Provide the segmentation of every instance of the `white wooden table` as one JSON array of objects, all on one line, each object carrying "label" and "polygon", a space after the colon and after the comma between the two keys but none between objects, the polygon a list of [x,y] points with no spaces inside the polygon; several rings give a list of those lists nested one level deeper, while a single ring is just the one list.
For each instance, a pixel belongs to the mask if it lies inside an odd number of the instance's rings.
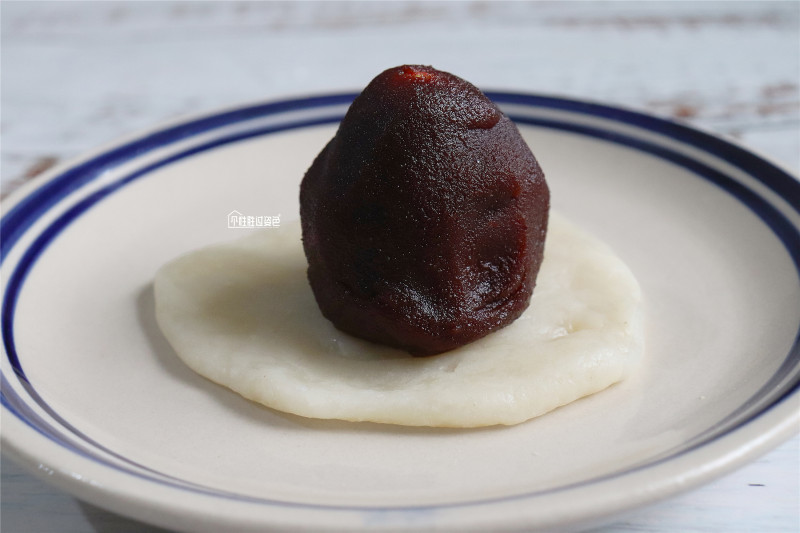
[{"label": "white wooden table", "polygon": [[[54,3],[2,2],[2,194],[54,164],[127,134],[175,117],[251,101],[291,95],[359,89],[384,68],[404,63],[425,63],[457,74],[484,88],[546,93],[591,99],[677,118],[735,139],[796,171],[800,168],[800,2],[643,2],[639,3],[459,2],[324,3],[156,2]],[[750,531],[767,532],[800,531],[800,438],[796,437],[753,463],[708,485],[634,513],[597,531]],[[160,531],[82,503],[32,477],[7,459],[2,462],[2,532],[125,532]]]}]

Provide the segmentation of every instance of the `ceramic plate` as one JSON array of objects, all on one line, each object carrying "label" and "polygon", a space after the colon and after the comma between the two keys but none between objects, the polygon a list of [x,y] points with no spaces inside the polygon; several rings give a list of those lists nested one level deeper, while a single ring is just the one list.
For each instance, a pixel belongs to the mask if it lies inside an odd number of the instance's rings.
[{"label": "ceramic plate", "polygon": [[2,331],[5,353],[2,362],[3,449],[54,484],[94,504],[154,524],[185,531],[335,529],[480,531],[592,524],[708,480],[777,445],[797,430],[800,409],[798,327],[800,320],[800,183],[785,171],[742,148],[681,125],[603,105],[542,96],[491,93],[518,125],[546,171],[555,208],[611,245],[637,275],[646,297],[647,358],[632,379],[518,426],[467,430],[426,429],[303,419],[262,408],[194,374],[180,362],[154,323],[152,277],[160,265],[184,252],[298,218],[298,181],[333,132],[354,95],[331,95],[248,106],[164,126],[106,148],[38,179],[7,200],[2,221]]}]

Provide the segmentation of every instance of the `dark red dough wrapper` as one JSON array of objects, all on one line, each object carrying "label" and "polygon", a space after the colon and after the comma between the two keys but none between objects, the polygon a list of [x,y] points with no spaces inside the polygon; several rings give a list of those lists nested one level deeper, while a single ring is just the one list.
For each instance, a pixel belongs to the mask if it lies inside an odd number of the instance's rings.
[{"label": "dark red dough wrapper", "polygon": [[387,70],[376,77],[353,102],[336,134],[317,157],[303,179],[300,192],[300,214],[310,284],[322,313],[339,329],[355,336],[406,350],[416,356],[442,353],[476,340],[514,321],[528,307],[542,258],[549,210],[549,193],[542,170],[513,123],[478,88],[453,75],[430,67],[407,65]]}]

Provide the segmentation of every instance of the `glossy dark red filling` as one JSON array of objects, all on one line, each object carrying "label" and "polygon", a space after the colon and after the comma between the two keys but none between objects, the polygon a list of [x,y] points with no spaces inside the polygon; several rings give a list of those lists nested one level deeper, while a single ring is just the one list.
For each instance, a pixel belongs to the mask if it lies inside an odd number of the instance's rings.
[{"label": "glossy dark red filling", "polygon": [[308,277],[322,313],[341,330],[369,340],[405,349],[414,355],[429,355],[447,351],[475,340],[514,321],[528,306],[542,257],[549,206],[549,194],[543,172],[513,123],[477,88],[454,75],[428,67],[406,65],[384,71],[372,81],[351,106],[334,137],[312,163],[301,184],[300,201],[304,249],[309,262]]}]

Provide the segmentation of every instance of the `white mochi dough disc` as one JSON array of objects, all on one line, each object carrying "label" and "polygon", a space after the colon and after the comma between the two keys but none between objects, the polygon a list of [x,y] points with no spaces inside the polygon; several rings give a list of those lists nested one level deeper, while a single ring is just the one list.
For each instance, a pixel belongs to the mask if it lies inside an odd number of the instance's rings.
[{"label": "white mochi dough disc", "polygon": [[630,270],[602,243],[556,215],[551,216],[544,257],[531,305],[516,322],[475,342],[444,354],[416,359],[404,352],[358,339],[339,331],[320,314],[306,278],[307,265],[301,244],[299,223],[263,230],[240,239],[192,252],[164,265],[156,275],[154,286],[158,324],[180,358],[197,373],[267,407],[307,417],[388,423],[415,426],[468,427],[519,423],[612,385],[632,372],[643,351],[643,326],[640,289]]}]

